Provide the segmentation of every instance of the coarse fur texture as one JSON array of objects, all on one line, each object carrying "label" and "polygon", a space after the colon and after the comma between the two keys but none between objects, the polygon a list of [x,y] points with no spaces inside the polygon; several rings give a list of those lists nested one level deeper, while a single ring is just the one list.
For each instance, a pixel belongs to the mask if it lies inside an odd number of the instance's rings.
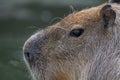
[{"label": "coarse fur texture", "polygon": [[[120,80],[120,5],[111,3],[107,3],[96,7],[94,7],[77,12],[74,12],[66,17],[64,19],[57,23],[38,32],[30,37],[26,42],[23,49],[24,50],[24,54],[25,60],[31,72],[35,79],[36,80]],[[85,30],[84,31],[82,35],[76,38],[69,35],[70,31],[77,28],[81,28]],[[107,15],[103,13],[102,9],[105,5],[105,8],[107,4],[108,9],[104,9],[107,11]],[[105,24],[104,18],[108,19],[107,22],[107,28]],[[110,15],[114,13],[111,12],[115,12],[116,15]],[[105,15],[103,18],[101,14]]]}]

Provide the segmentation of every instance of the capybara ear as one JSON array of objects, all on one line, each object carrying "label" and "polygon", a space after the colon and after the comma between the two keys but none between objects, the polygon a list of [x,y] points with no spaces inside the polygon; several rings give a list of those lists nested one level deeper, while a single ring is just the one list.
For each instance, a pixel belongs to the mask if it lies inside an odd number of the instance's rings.
[{"label": "capybara ear", "polygon": [[120,0],[109,0],[109,3],[120,3]]},{"label": "capybara ear", "polygon": [[100,15],[104,23],[104,27],[106,28],[113,25],[115,21],[116,16],[116,12],[112,9],[111,5],[106,5],[103,7],[102,8],[100,11]]}]

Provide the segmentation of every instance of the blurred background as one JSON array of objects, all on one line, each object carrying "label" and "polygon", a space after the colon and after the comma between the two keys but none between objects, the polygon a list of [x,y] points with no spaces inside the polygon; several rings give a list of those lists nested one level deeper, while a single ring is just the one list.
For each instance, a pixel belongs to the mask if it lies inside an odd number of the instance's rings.
[{"label": "blurred background", "polygon": [[22,47],[25,41],[34,33],[39,29],[44,27],[48,26],[57,22],[62,18],[66,16],[74,10],[80,10],[84,8],[88,8],[92,6],[98,5],[107,1],[108,0],[0,0],[0,80],[32,80],[30,76],[29,72],[24,62],[22,54]]}]

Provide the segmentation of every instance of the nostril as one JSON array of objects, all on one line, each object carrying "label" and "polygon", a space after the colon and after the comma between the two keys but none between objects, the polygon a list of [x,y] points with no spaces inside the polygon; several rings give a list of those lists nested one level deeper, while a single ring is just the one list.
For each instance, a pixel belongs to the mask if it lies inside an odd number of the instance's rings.
[{"label": "nostril", "polygon": [[32,57],[30,53],[28,52],[24,52],[24,56],[26,60],[31,61]]}]

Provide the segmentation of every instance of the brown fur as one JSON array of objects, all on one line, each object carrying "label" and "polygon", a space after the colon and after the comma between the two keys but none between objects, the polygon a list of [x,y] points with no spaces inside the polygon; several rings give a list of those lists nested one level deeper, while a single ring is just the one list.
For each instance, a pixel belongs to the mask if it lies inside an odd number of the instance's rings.
[{"label": "brown fur", "polygon": [[[26,62],[30,68],[31,72],[36,79],[37,80],[120,80],[120,40],[120,21],[120,6],[116,4],[110,4],[112,8],[116,13],[116,15],[115,24],[111,25],[111,23],[107,29],[104,28],[104,23],[100,14],[100,12],[103,7],[104,6],[108,4],[104,4],[97,7],[95,7],[77,12],[72,13],[56,24],[52,26],[40,31],[27,40],[24,46],[24,52],[29,52],[31,56],[32,56],[31,61],[26,60]],[[76,38],[70,36],[69,34],[71,30],[77,28],[82,28],[85,30],[83,34],[80,37]],[[109,15],[109,13],[108,12],[108,16],[112,17],[114,15]]]}]

